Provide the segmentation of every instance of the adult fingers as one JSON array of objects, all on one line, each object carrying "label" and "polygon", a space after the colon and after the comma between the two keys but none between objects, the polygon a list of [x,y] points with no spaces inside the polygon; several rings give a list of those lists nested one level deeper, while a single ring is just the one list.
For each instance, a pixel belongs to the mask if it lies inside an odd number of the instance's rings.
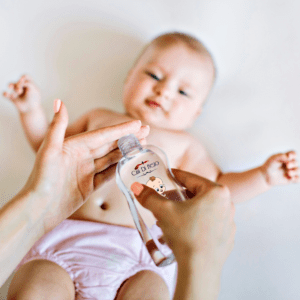
[{"label": "adult fingers", "polygon": [[[99,158],[105,155],[111,151],[118,148],[118,141],[116,140],[105,144],[101,147],[99,147],[95,149],[90,152],[92,157],[95,158]],[[140,141],[141,144],[143,144],[144,139],[149,133],[149,127],[145,126],[142,126],[140,129],[135,135]]]},{"label": "adult fingers", "polygon": [[140,140],[145,138],[149,135],[150,129],[149,125],[145,125],[147,126],[141,126],[141,127],[138,132],[137,132],[133,134],[137,137],[136,138]]},{"label": "adult fingers", "polygon": [[64,104],[61,100],[57,99],[56,99],[54,103],[54,108],[55,114],[46,134],[44,141],[43,140],[44,147],[48,147],[49,146],[61,148],[63,144],[64,140],[65,133],[68,123],[68,113],[66,108]]},{"label": "adult fingers", "polygon": [[96,189],[100,187],[101,185],[110,180],[115,176],[116,168],[117,164],[114,164],[112,165],[106,169],[99,173],[95,174],[94,179],[94,188]]},{"label": "adult fingers", "polygon": [[101,172],[109,167],[113,164],[115,164],[122,158],[122,154],[120,150],[118,149],[117,149],[110,152],[106,155],[102,157],[95,160],[95,173],[97,173]]},{"label": "adult fingers", "polygon": [[190,192],[194,194],[195,196],[200,194],[200,195],[204,193],[210,189],[220,186],[220,185],[205,178],[192,173],[191,173],[177,169],[172,169],[172,171],[175,177],[179,182],[182,185],[187,188]]},{"label": "adult fingers", "polygon": [[107,143],[114,141],[120,138],[125,135],[132,133],[138,132],[141,127],[141,120],[135,120],[116,125],[103,128],[87,132],[85,132],[69,138],[79,143],[84,143],[91,151],[103,146]]},{"label": "adult fingers", "polygon": [[[118,149],[113,149],[115,150],[110,150],[105,153],[94,160],[95,166],[95,173],[97,173],[101,172],[109,167],[114,164],[117,164],[122,157],[122,154],[120,150]],[[141,139],[140,141],[141,145],[144,145],[146,143],[145,139]]]},{"label": "adult fingers", "polygon": [[[94,179],[94,187],[97,188],[102,184],[110,179],[115,176],[116,168],[118,162],[122,157],[121,151],[119,149],[115,149],[106,155],[95,160],[95,174],[96,172]],[[146,140],[141,138],[140,142],[143,146],[144,145],[146,144]]]},{"label": "adult fingers", "polygon": [[153,214],[158,220],[162,219],[167,213],[171,211],[173,205],[173,201],[169,200],[164,197],[160,195],[153,189],[145,185],[143,185],[137,182],[134,182],[131,186],[131,190],[134,194],[136,198],[140,203],[142,206],[150,210]]}]

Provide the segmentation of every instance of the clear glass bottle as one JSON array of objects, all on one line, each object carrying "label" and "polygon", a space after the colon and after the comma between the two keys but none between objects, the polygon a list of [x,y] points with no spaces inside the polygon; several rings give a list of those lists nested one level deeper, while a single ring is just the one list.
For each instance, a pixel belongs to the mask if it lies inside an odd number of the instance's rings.
[{"label": "clear glass bottle", "polygon": [[142,147],[137,138],[132,133],[119,139],[118,145],[124,157],[117,163],[116,178],[117,185],[124,194],[127,200],[137,229],[150,255],[157,266],[165,266],[174,262],[175,258],[172,251],[163,240],[163,236],[157,236],[153,233],[155,232],[156,220],[152,213],[140,205],[130,188],[134,182],[138,182],[148,186],[154,189],[161,195],[169,199],[176,201],[184,201],[189,198],[185,190],[175,178],[170,168],[167,156],[160,148],[150,145]]}]

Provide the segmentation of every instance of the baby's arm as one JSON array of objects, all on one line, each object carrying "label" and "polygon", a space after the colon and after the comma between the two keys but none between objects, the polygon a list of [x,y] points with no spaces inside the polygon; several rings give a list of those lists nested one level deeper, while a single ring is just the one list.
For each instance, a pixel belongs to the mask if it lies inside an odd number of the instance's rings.
[{"label": "baby's arm", "polygon": [[37,152],[43,140],[46,133],[48,127],[48,123],[45,114],[41,105],[41,99],[39,90],[28,76],[24,74],[18,82],[9,84],[9,88],[13,91],[9,92],[4,92],[3,96],[9,99],[14,103],[17,108],[19,113],[22,126],[28,141],[33,149]]},{"label": "baby's arm", "polygon": [[228,173],[220,175],[217,181],[221,184],[227,185],[233,195],[233,200],[235,203],[248,200],[262,193],[267,191],[274,186],[279,185],[285,185],[299,182],[299,172],[295,151],[291,151],[286,153],[273,155],[262,165],[256,168],[240,173]]},{"label": "baby's arm", "polygon": [[179,168],[186,171],[191,172],[218,182],[219,184],[227,185],[231,193],[231,198],[234,203],[242,202],[250,199],[260,194],[269,190],[272,186],[292,183],[293,182],[299,182],[299,172],[296,157],[296,153],[292,151],[284,154],[277,154],[272,156],[261,166],[244,172],[236,173],[227,173],[223,174],[209,157],[205,149],[194,137],[190,136],[189,145]]},{"label": "baby's arm", "polygon": [[[12,83],[8,86],[12,91],[3,93],[4,96],[13,102],[19,111],[21,123],[28,141],[35,152],[37,152],[43,140],[48,128],[48,123],[45,114],[41,105],[41,101],[40,92],[28,75],[23,75],[17,83]],[[66,137],[81,133],[87,130],[88,121],[91,113],[90,111],[82,116],[67,128],[66,133]]]}]

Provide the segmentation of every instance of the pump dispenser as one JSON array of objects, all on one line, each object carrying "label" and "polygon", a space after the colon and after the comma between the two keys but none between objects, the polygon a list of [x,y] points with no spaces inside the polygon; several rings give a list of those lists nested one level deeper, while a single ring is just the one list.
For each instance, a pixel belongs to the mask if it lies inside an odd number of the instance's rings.
[{"label": "pump dispenser", "polygon": [[140,205],[130,188],[134,182],[138,182],[148,186],[153,189],[162,196],[175,201],[184,201],[188,198],[185,190],[175,178],[169,166],[168,158],[160,148],[150,145],[142,147],[138,140],[132,133],[119,139],[118,144],[123,156],[117,165],[116,176],[117,185],[124,194],[127,200],[137,229],[147,249],[155,264],[160,267],[168,265],[176,261],[171,249],[164,243],[164,241],[161,230],[157,227],[155,218],[151,212]]}]

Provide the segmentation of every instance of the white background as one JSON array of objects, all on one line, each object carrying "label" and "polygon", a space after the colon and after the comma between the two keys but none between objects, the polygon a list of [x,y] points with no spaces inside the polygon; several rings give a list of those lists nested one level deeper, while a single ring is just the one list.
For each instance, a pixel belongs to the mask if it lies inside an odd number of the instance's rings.
[{"label": "white background", "polygon": [[[201,117],[197,120],[191,132],[202,140],[213,158],[223,171],[240,171],[259,166],[272,154],[293,149],[300,152],[299,129],[300,31],[300,7],[297,0],[252,0],[204,1],[192,0],[181,1],[161,0],[144,1],[138,0],[41,1],[35,0],[20,1],[12,0],[1,0],[0,5],[0,89],[5,90],[9,82],[17,80],[24,73],[30,74],[41,90],[44,108],[50,121],[53,114],[53,100],[58,97],[64,101],[68,109],[71,121],[93,108],[102,106],[122,112],[122,106],[120,101],[122,86],[126,73],[144,44],[158,34],[171,30],[180,30],[196,35],[205,43],[215,58],[218,71],[217,83]],[[224,268],[219,299],[224,300],[240,299],[245,300],[295,300],[300,298],[300,242],[299,237],[300,217],[300,184],[283,187],[276,187],[264,194],[237,206],[236,217],[237,230],[235,247]],[[15,107],[0,95],[0,207],[20,190],[30,173],[35,157],[24,136]],[[10,279],[0,290],[0,299],[4,300]]]}]

